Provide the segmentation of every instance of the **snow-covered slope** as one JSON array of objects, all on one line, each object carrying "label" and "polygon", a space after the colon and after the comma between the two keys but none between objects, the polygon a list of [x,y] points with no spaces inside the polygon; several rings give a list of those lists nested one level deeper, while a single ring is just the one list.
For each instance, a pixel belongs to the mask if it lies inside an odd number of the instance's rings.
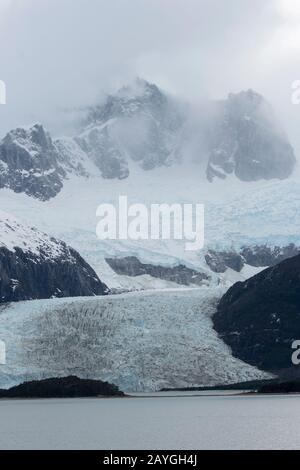
[{"label": "snow-covered slope", "polygon": [[[96,238],[96,227],[97,223],[96,210],[100,203],[113,203],[118,208],[118,195],[127,194],[129,203],[142,202],[148,206],[152,203],[205,203],[205,237],[206,249],[222,250],[263,244],[283,246],[293,243],[300,246],[300,215],[299,211],[300,197],[300,181],[297,177],[283,181],[259,182],[242,182],[235,180],[230,181],[230,193],[227,189],[227,181],[217,180],[213,186],[208,182],[199,185],[197,170],[184,172],[173,167],[157,169],[150,173],[137,168],[132,171],[131,178],[111,181],[100,178],[86,179],[75,177],[67,181],[63,189],[57,197],[45,202],[38,201],[23,194],[16,194],[9,190],[1,190],[1,207],[14,214],[22,221],[35,225],[41,230],[65,241],[79,251],[106,284],[116,288],[152,287],[157,286],[157,280],[143,279],[123,277],[118,276],[105,262],[105,258],[115,257],[136,256],[141,262],[164,266],[173,266],[184,264],[193,269],[207,270],[215,285],[220,277],[225,281],[230,272],[218,276],[211,272],[205,260],[205,250],[198,252],[185,252],[185,241],[149,240],[140,241],[124,240],[113,240],[101,241]],[[245,280],[244,272],[236,273],[234,280]]]},{"label": "snow-covered slope", "polygon": [[46,234],[41,232],[35,228],[28,225],[25,225],[20,222],[12,215],[0,210],[0,248],[5,248],[10,251],[14,252],[19,249],[26,253],[34,255],[42,259],[54,260],[65,255],[65,250],[66,246],[63,242],[59,242]]},{"label": "snow-covered slope", "polygon": [[47,301],[37,301],[23,302],[9,306],[0,311],[0,338],[6,342],[7,354],[7,364],[0,369],[0,386],[9,386],[25,380],[55,376],[77,375],[81,377],[102,379],[116,384],[124,391],[141,391],[156,390],[162,387],[188,386],[235,382],[263,377],[267,375],[232,357],[231,353],[213,329],[210,316],[214,310],[216,301],[225,290],[220,287],[216,289],[204,287],[198,289],[147,292],[85,299],[58,299]]}]

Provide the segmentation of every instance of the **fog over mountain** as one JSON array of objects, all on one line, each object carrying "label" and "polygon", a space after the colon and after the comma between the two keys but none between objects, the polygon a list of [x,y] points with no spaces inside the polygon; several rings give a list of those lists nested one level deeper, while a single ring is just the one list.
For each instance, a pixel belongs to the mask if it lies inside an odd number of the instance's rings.
[{"label": "fog over mountain", "polygon": [[75,116],[80,116],[82,108],[95,103],[107,92],[113,92],[137,76],[141,76],[165,90],[194,103],[209,99],[224,99],[229,92],[237,93],[241,90],[254,89],[272,103],[296,151],[299,147],[298,130],[300,108],[291,104],[291,84],[299,78],[299,56],[298,51],[300,14],[298,0],[255,0],[251,1],[229,0],[222,2],[215,0],[189,0],[187,4],[181,0],[132,0],[128,9],[128,2],[121,0],[89,0],[88,8],[84,0],[73,1],[69,0],[0,0],[0,27],[1,79],[7,83],[7,105],[0,107],[0,135],[21,124],[29,124],[41,120],[54,134],[67,133]]},{"label": "fog over mountain", "polygon": [[[138,78],[131,85],[122,87],[116,94],[109,94],[104,102],[89,108],[85,118],[75,136],[53,140],[41,124],[13,129],[0,142],[0,188],[8,188],[17,193],[24,193],[44,201],[56,196],[63,189],[64,181],[74,175],[84,177],[101,176],[106,179],[125,179],[131,176],[132,166],[148,171],[163,167],[181,166],[199,175],[199,183],[206,179],[211,182],[233,175],[242,181],[252,181],[288,178],[294,170],[296,161],[294,152],[270,104],[260,95],[252,90],[229,95],[226,100],[207,102],[208,115],[203,119],[200,106],[197,114],[192,106],[162,91],[156,85]],[[139,186],[139,179],[134,179],[133,184]]]}]

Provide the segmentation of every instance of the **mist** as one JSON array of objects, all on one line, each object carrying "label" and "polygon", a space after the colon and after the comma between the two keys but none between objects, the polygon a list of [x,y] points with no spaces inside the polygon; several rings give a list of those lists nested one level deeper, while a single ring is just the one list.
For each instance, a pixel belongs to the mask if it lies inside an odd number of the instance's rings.
[{"label": "mist", "polygon": [[297,153],[300,149],[298,130],[300,115],[300,107],[291,103],[292,83],[300,77],[299,57],[300,37],[300,10],[298,0],[187,0],[22,0],[0,0],[0,48],[1,58],[0,79],[5,81],[7,89],[7,105],[0,105],[0,136],[15,126],[40,121],[56,134],[67,132],[72,122],[90,105],[102,99],[105,94],[115,90],[138,76],[155,83],[166,91],[194,104],[200,103],[208,99],[223,99],[229,93],[251,88],[262,94],[273,106]]}]

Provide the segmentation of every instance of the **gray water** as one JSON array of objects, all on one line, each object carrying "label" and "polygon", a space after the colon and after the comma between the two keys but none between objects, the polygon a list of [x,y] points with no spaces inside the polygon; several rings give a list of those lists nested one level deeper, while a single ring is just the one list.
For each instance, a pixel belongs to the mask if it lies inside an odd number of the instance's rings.
[{"label": "gray water", "polygon": [[162,449],[300,449],[300,396],[229,396],[169,396],[166,392],[165,396],[123,398],[94,399],[0,400],[0,449]]}]

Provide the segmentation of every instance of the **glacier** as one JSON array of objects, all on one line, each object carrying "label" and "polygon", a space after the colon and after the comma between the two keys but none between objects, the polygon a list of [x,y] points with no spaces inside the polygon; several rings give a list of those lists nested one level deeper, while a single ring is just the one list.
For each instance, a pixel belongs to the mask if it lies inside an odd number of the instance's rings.
[{"label": "glacier", "polygon": [[197,289],[179,289],[159,290],[90,298],[40,300],[14,303],[0,308],[0,337],[6,341],[6,364],[0,368],[0,385],[8,387],[26,380],[71,375],[108,381],[119,386],[121,390],[129,392],[158,390],[164,387],[202,386],[237,382],[270,376],[269,375],[233,357],[230,350],[213,330],[211,317],[217,300],[224,292],[224,285],[216,288],[204,287]]},{"label": "glacier", "polygon": [[[266,377],[264,373],[232,357],[231,351],[215,333],[211,319],[216,303],[233,283],[246,279],[265,267],[245,264],[239,272],[225,266],[224,272],[214,272],[205,257],[208,250],[238,250],[243,247],[262,245],[283,247],[292,243],[300,247],[300,181],[298,165],[287,180],[294,165],[293,152],[282,132],[275,135],[278,148],[273,149],[273,127],[263,119],[256,106],[266,103],[257,95],[249,92],[231,97],[226,105],[225,120],[218,123],[219,133],[212,134],[211,153],[199,145],[203,131],[196,121],[186,122],[187,108],[167,97],[156,87],[140,82],[134,93],[128,87],[107,98],[105,104],[91,109],[88,118],[75,137],[51,137],[40,124],[8,133],[0,146],[0,207],[26,225],[35,226],[37,230],[63,241],[77,250],[115,295],[90,298],[38,300],[0,306],[0,339],[7,342],[7,363],[0,371],[0,386],[11,386],[23,380],[70,374],[110,381],[129,391],[157,390],[162,387],[202,385],[210,385]],[[190,252],[185,250],[185,240],[98,240],[96,234],[97,219],[96,211],[99,204],[108,203],[117,206],[119,195],[127,195],[129,204],[205,204],[205,250]],[[167,279],[160,279],[146,274],[133,277],[117,274],[105,259],[135,257],[142,263],[169,268],[181,266],[202,273],[207,282],[189,289]],[[265,155],[261,151],[266,141],[276,154],[276,165],[268,172],[264,166],[271,154]],[[245,138],[238,139],[239,149],[235,144],[236,132],[241,125]],[[16,240],[5,240],[11,248],[21,243],[15,231]],[[245,145],[249,159],[241,165],[240,158]],[[288,167],[284,166],[284,148],[288,155]],[[20,156],[23,166],[14,168]],[[263,131],[265,123],[268,127],[267,134]],[[190,141],[191,132],[196,137]]]},{"label": "glacier", "polygon": [[[80,253],[109,287],[118,288],[130,287],[134,282],[145,284],[142,279],[130,279],[117,276],[107,264],[104,258],[135,256],[143,262],[168,266],[183,264],[193,269],[209,270],[205,260],[205,250],[198,252],[186,252],[184,248],[184,240],[145,240],[141,241],[123,240],[98,240],[96,234],[97,217],[96,210],[99,204],[105,202],[117,205],[119,194],[127,194],[130,203],[141,202],[147,205],[154,203],[205,203],[205,249],[226,249],[265,244],[270,245],[286,246],[291,243],[300,244],[300,179],[297,175],[287,180],[282,180],[251,182],[241,182],[233,178],[228,187],[228,179],[216,181],[213,186],[205,180],[199,181],[197,172],[185,172],[174,167],[157,169],[150,173],[135,167],[135,171],[129,179],[109,181],[99,177],[84,179],[74,176],[66,182],[61,192],[54,198],[45,202],[34,199],[24,194],[17,194],[8,189],[1,190],[1,207],[18,217],[22,222],[31,224],[50,235],[63,240],[80,252]],[[217,283],[216,277],[210,272]]]}]

